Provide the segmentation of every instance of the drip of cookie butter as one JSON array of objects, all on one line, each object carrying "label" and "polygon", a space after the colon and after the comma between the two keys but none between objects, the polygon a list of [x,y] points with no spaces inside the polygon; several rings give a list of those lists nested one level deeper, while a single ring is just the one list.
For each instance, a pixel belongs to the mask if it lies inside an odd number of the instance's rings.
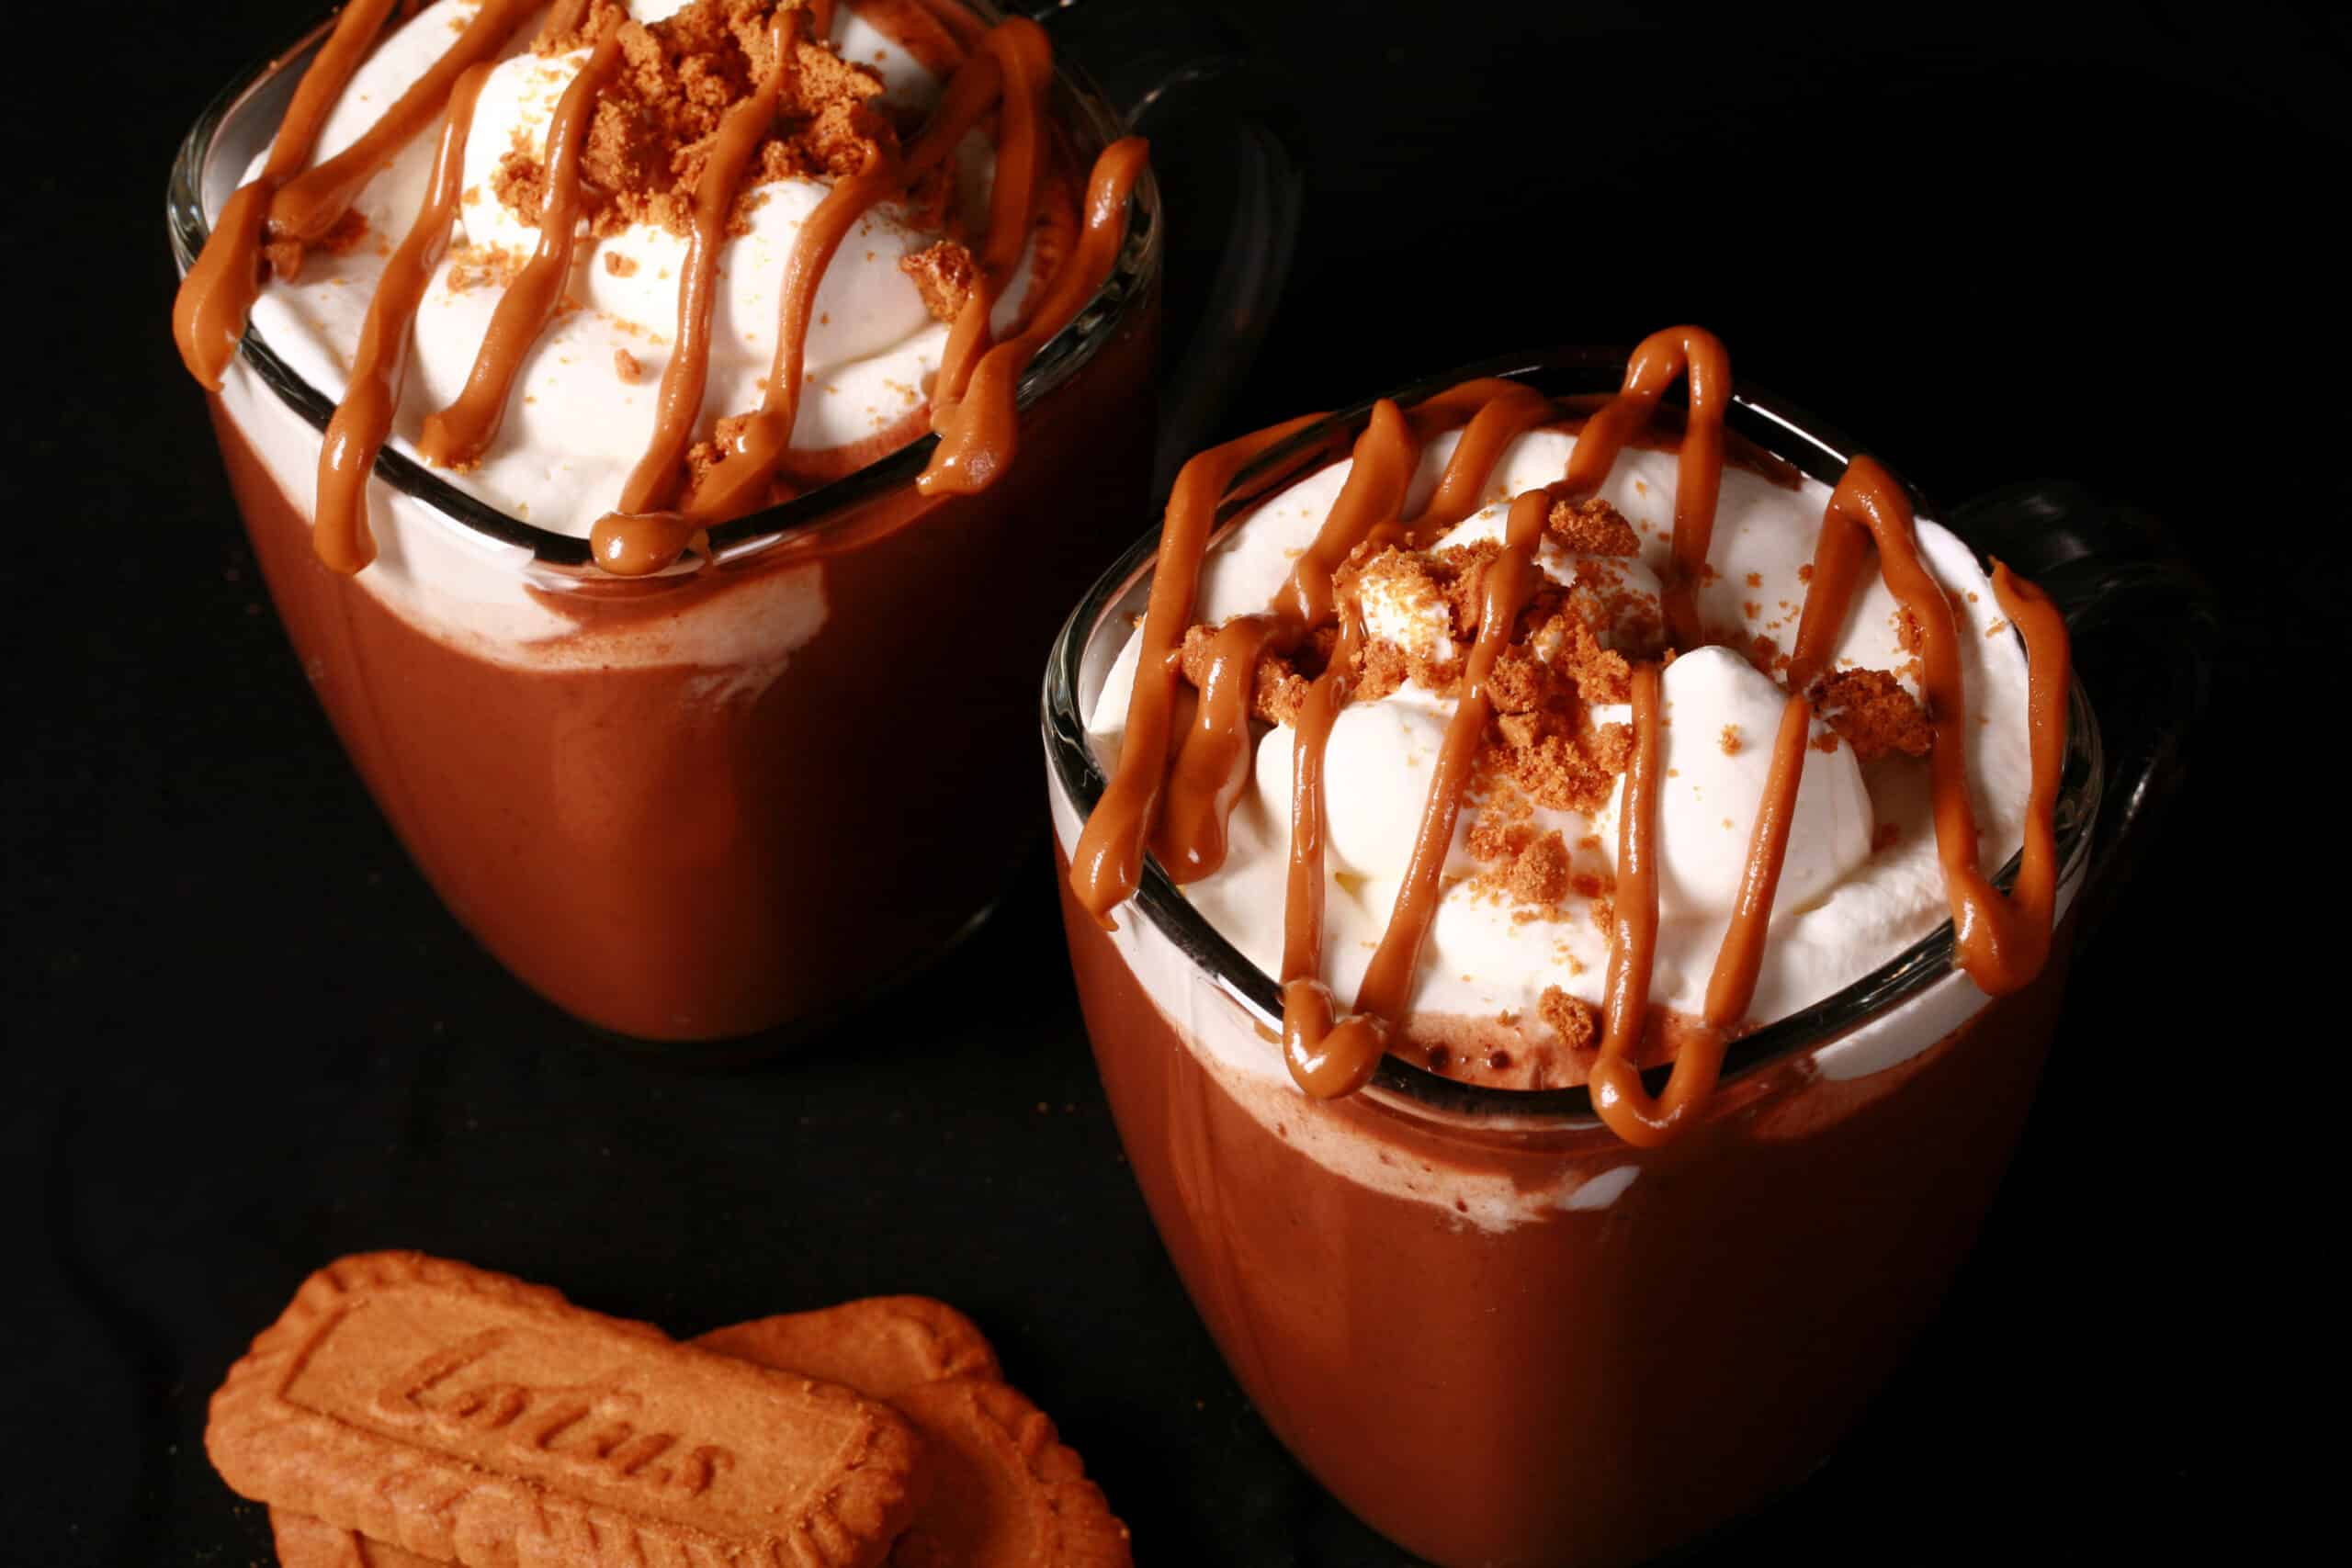
[{"label": "drip of cookie butter", "polygon": [[1611,903],[1615,920],[1605,993],[1605,1033],[1588,1084],[1597,1113],[1623,1140],[1638,1146],[1657,1146],[1669,1140],[1712,1092],[1731,1035],[1744,1018],[1760,972],[1766,932],[1784,860],[1810,734],[1813,705],[1802,694],[1791,695],[1784,706],[1744,870],[1742,886],[1708,984],[1700,1027],[1683,1033],[1664,1092],[1653,1099],[1642,1084],[1634,1054],[1640,1043],[1655,947],[1657,908],[1654,842],[1657,784],[1658,670],[1646,662],[1634,673],[1634,750],[1628,768],[1621,821],[1617,888]]},{"label": "drip of cookie butter", "polygon": [[347,393],[331,420],[321,451],[313,540],[318,558],[332,570],[347,573],[362,569],[376,554],[366,514],[366,486],[378,455],[390,432],[408,360],[413,320],[430,277],[447,248],[462,188],[464,153],[480,91],[492,68],[486,62],[468,68],[454,86],[424,206],[386,268],[363,325]]},{"label": "drip of cookie butter", "polygon": [[1248,779],[1253,749],[1250,728],[1256,665],[1283,628],[1272,615],[1243,615],[1229,620],[1211,639],[1206,664],[1199,678],[1194,722],[1172,762],[1164,806],[1150,841],[1150,850],[1181,881],[1191,882],[1212,874],[1227,859],[1227,821]]},{"label": "drip of cookie butter", "polygon": [[703,527],[764,504],[797,417],[802,390],[806,336],[818,287],[830,262],[846,234],[870,207],[899,188],[899,175],[888,152],[874,146],[857,174],[836,183],[803,224],[787,256],[779,294],[777,339],[766,391],[729,451],[698,485],[684,515],[689,524]]},{"label": "drip of cookie butter", "polygon": [[[1352,1091],[1367,1080],[1386,1047],[1386,1020],[1364,1011],[1339,1018],[1333,995],[1320,977],[1325,886],[1324,761],[1332,725],[1350,698],[1354,659],[1364,635],[1360,610],[1351,604],[1339,619],[1340,633],[1328,667],[1312,683],[1297,716],[1294,751],[1291,852],[1287,871],[1283,970],[1283,1053],[1295,1078],[1322,1098]],[[1361,541],[1370,538],[1401,511],[1420,447],[1396,402],[1376,402],[1343,487],[1317,537],[1276,598],[1276,613],[1304,629],[1329,624],[1336,617],[1331,575]]]},{"label": "drip of cookie butter", "polygon": [[780,9],[772,19],[770,36],[775,60],[752,96],[732,107],[724,116],[695,188],[695,217],[679,289],[674,347],[658,393],[656,427],[646,451],[626,481],[618,511],[626,514],[642,514],[669,507],[684,478],[686,453],[705,400],[718,254],[746,164],[769,128],[798,39],[804,12]]},{"label": "drip of cookie butter", "polygon": [[1181,676],[1178,652],[1190,618],[1215,510],[1229,483],[1250,461],[1320,417],[1309,414],[1210,449],[1192,457],[1180,471],[1168,503],[1155,575],[1142,632],[1143,641],[1121,757],[1071,855],[1070,885],[1082,905],[1110,930],[1110,910],[1132,894],[1140,881],[1144,838],[1158,816]]},{"label": "drip of cookie butter", "polygon": [[[1501,548],[1485,563],[1477,629],[1401,886],[1351,1013],[1342,1015],[1321,975],[1325,828],[1323,755],[1364,633],[1359,615],[1336,605],[1333,573],[1363,541],[1426,547],[1476,509],[1507,447],[1558,410],[1521,383],[1470,382],[1426,400],[1406,416],[1381,401],[1354,448],[1354,466],[1324,526],[1263,615],[1238,616],[1216,635],[1195,727],[1204,755],[1167,760],[1177,664],[1217,498],[1248,458],[1300,428],[1299,421],[1205,452],[1184,468],[1170,498],[1117,773],[1082,829],[1069,875],[1080,900],[1102,923],[1136,885],[1146,838],[1179,883],[1204,875],[1222,859],[1223,828],[1206,823],[1231,807],[1234,726],[1246,723],[1258,651],[1295,648],[1306,632],[1340,620],[1338,645],[1296,712],[1283,982],[1284,1057],[1299,1088],[1319,1099],[1352,1093],[1368,1082],[1404,1017],[1476,752],[1494,711],[1487,685],[1539,576],[1535,555],[1554,507],[1596,496],[1626,444],[1645,431],[1675,380],[1690,383],[1664,604],[1671,646],[1684,652],[1701,643],[1693,591],[1705,573],[1722,475],[1729,361],[1719,340],[1694,327],[1653,333],[1633,354],[1620,392],[1586,421],[1561,479],[1513,498]],[[1706,1101],[1754,995],[1803,773],[1814,707],[1807,693],[1844,623],[1868,536],[1876,542],[1888,588],[1920,626],[1935,817],[1962,967],[1989,994],[2026,985],[2046,961],[2056,875],[2054,810],[2064,742],[2067,648],[2063,620],[2044,595],[1995,562],[1995,592],[2027,642],[2031,768],[2025,849],[2015,895],[2005,900],[1980,872],[1964,765],[1965,707],[1951,608],[1917,555],[1913,514],[1899,487],[1873,459],[1855,457],[1832,497],[1818,541],[1792,678],[1736,898],[1695,1029],[1682,1031],[1666,1089],[1650,1096],[1635,1062],[1645,1031],[1658,914],[1656,855],[1661,665],[1639,660],[1631,669],[1632,746],[1624,774],[1601,1046],[1588,1080],[1597,1113],[1625,1142],[1653,1147],[1680,1134]],[[1467,424],[1423,513],[1408,522],[1395,518],[1423,439]]]},{"label": "drip of cookie butter", "polygon": [[1702,329],[1685,326],[1656,333],[1637,347],[1626,371],[1622,391],[1594,416],[1580,434],[1563,479],[1551,489],[1559,498],[1575,503],[1591,498],[1604,484],[1625,444],[1651,423],[1663,393],[1679,378],[1689,381],[1689,412],[1679,455],[1670,569],[1663,582],[1666,622],[1673,646],[1686,650],[1702,644],[1691,593],[1705,568],[1720,488],[1723,461],[1723,405],[1730,394],[1728,357],[1720,341]]},{"label": "drip of cookie butter", "polygon": [[1024,331],[987,351],[971,373],[962,396],[951,404],[936,405],[934,421],[943,439],[917,484],[924,495],[973,493],[989,485],[1013,457],[1017,425],[1015,401],[1020,374],[1040,348],[1074,318],[1107,278],[1125,239],[1125,217],[1133,186],[1146,166],[1147,143],[1131,136],[1113,144],[1101,154],[1091,175],[1085,203],[1085,219],[1077,247],[1051,284],[1045,302]]},{"label": "drip of cookie butter", "polygon": [[[1540,576],[1534,560],[1553,497],[1538,489],[1515,497],[1509,513],[1504,550],[1488,562],[1482,577],[1477,635],[1464,671],[1462,694],[1443,738],[1411,855],[1390,917],[1357,993],[1356,1014],[1383,1021],[1388,1029],[1363,1028],[1351,1038],[1352,1053],[1312,1040],[1312,1019],[1295,1027],[1285,1018],[1286,1048],[1295,1032],[1309,1052],[1320,1043],[1326,1056],[1338,1058],[1330,1069],[1360,1087],[1377,1065],[1376,1043],[1401,1020],[1442,888],[1442,872],[1475,755],[1493,710],[1488,683],[1499,655],[1511,639],[1517,618]],[[1309,1074],[1300,1083],[1310,1093],[1328,1092],[1332,1086],[1325,1074]],[[1300,1051],[1288,1052],[1295,1077],[1301,1059]],[[1349,1061],[1353,1052],[1368,1053],[1366,1059]]]},{"label": "drip of cookie butter", "polygon": [[598,93],[613,78],[621,63],[619,30],[608,29],[560,98],[548,134],[550,163],[538,212],[539,237],[533,256],[505,289],[494,311],[466,384],[455,402],[425,419],[417,446],[429,463],[454,468],[470,468],[496,436],[523,360],[554,316],[571,269],[582,197],[581,162]]},{"label": "drip of cookie butter", "polygon": [[1863,533],[1876,545],[1884,582],[1919,628],[1922,692],[1934,738],[1928,754],[1937,840],[1962,966],[1990,995],[2007,994],[2031,981],[2046,962],[2057,879],[2054,814],[2065,739],[2065,705],[2070,651],[2063,616],[2039,588],[1994,560],[1992,578],[1996,602],[2025,638],[2029,656],[2028,708],[2031,773],[2019,872],[2011,896],[2003,897],[1977,865],[1977,833],[1964,766],[1965,705],[1955,626],[1949,601],[1918,556],[1911,506],[1898,481],[1874,459],[1859,456],[1851,461],[1826,509],[1798,637],[1799,649],[1821,648],[1835,632],[1813,627],[1817,614],[1825,629],[1842,626],[1859,573]]},{"label": "drip of cookie butter", "polygon": [[1365,432],[1356,444],[1351,469],[1314,541],[1297,561],[1282,592],[1275,598],[1272,612],[1302,634],[1333,622],[1333,576],[1351,553],[1383,522],[1400,511],[1419,450],[1396,403],[1384,398],[1374,405]]},{"label": "drip of cookie butter", "polygon": [[[1130,136],[1105,148],[1092,169],[1080,240],[1015,336],[992,345],[988,321],[1038,220],[1047,182],[1044,98],[1052,78],[1051,45],[1035,23],[1015,17],[989,28],[925,0],[885,6],[916,28],[927,65],[965,51],[921,137],[906,151],[870,140],[856,172],[837,181],[800,229],[783,271],[776,349],[766,393],[682,506],[685,449],[704,403],[716,255],[749,164],[772,123],[805,17],[819,39],[831,31],[832,0],[800,0],[773,18],[774,65],[724,118],[695,189],[688,262],[680,288],[678,347],[663,377],[653,436],[612,512],[591,528],[591,557],[613,575],[643,575],[667,568],[709,527],[774,501],[784,479],[824,480],[916,437],[921,412],[871,439],[829,453],[799,455],[791,447],[813,301],[831,257],[854,225],[877,202],[901,197],[993,109],[1001,122],[980,280],[958,311],[933,399],[946,440],[920,482],[926,495],[985,489],[1012,459],[1017,379],[1035,353],[1083,309],[1116,264],[1133,187],[1146,166],[1147,144]],[[501,50],[532,5],[489,0],[433,66],[343,153],[302,174],[321,127],[391,8],[389,0],[354,0],[301,83],[263,173],[232,197],[175,299],[175,333],[191,373],[216,391],[262,281],[264,255],[290,276],[303,245],[332,231],[361,187],[453,99],[460,76]],[[469,467],[495,438],[520,365],[560,306],[580,222],[583,149],[599,97],[620,68],[619,12],[611,12],[590,59],[561,98],[548,137],[548,164],[536,254],[501,298],[464,391],[420,432],[419,451],[442,466]],[[344,476],[363,445],[370,463],[387,431],[355,440],[379,423],[375,389],[345,425],[344,457],[322,460],[338,522],[314,536],[322,561],[351,572],[373,558],[361,505],[367,464]],[[399,326],[372,358],[368,381],[397,376],[414,308],[404,276],[387,311],[370,306],[370,328]],[[424,233],[437,204],[429,198],[413,232]],[[974,381],[969,414],[956,416]]]},{"label": "drip of cookie butter", "polygon": [[1361,615],[1351,612],[1342,618],[1330,665],[1312,684],[1295,717],[1291,843],[1287,871],[1283,978],[1284,1056],[1296,1080],[1323,1099],[1359,1089],[1386,1048],[1386,1022],[1374,1014],[1335,1018],[1336,999],[1320,976],[1325,892],[1325,823],[1323,766],[1331,728],[1350,695],[1349,670],[1363,637]]},{"label": "drip of cookie butter", "polygon": [[441,114],[460,74],[476,64],[494,61],[536,8],[535,0],[486,0],[448,49],[362,135],[340,153],[287,182],[270,201],[269,228],[273,242],[313,243],[335,228],[365,185]]},{"label": "drip of cookie butter", "polygon": [[304,173],[327,116],[345,91],[392,8],[391,0],[351,0],[298,86],[261,173],[232,194],[175,296],[173,330],[184,361],[200,384],[217,392],[262,284],[264,249],[273,254],[272,265],[289,276],[299,267],[301,245],[322,237],[341,221],[360,187],[438,114],[463,72],[494,58],[535,6],[534,0],[488,0],[442,56],[360,139],[335,157]]},{"label": "drip of cookie butter", "polygon": [[938,378],[933,407],[943,411],[959,399],[980,353],[986,348],[995,296],[1006,281],[1024,243],[1036,169],[1038,101],[1050,71],[1050,52],[1039,28],[996,28],[983,40],[980,54],[997,67],[1002,107],[997,142],[1002,168],[990,191],[988,223],[980,258],[981,280],[956,316]]},{"label": "drip of cookie butter", "polygon": [[300,83],[274,138],[262,172],[232,193],[175,295],[173,325],[176,344],[188,369],[207,389],[220,390],[223,369],[233,356],[263,278],[262,248],[271,199],[307,164],[326,117],[341,96],[391,8],[394,0],[353,0],[338,16],[333,30]]},{"label": "drip of cookie butter", "polygon": [[[667,567],[706,528],[766,503],[788,458],[803,382],[804,349],[815,296],[830,260],[852,227],[876,203],[899,195],[941,160],[989,107],[1000,108],[1005,126],[1026,130],[1001,141],[991,197],[990,254],[1008,231],[1014,261],[1035,216],[1046,147],[1036,126],[1051,69],[1050,46],[1035,24],[1015,17],[991,28],[944,92],[932,123],[904,156],[874,143],[858,173],[836,184],[804,223],[786,261],[780,296],[776,353],[761,408],[744,421],[729,449],[681,510],[640,510],[628,504],[597,521],[591,532],[591,554],[608,573],[638,576]],[[1125,240],[1125,220],[1132,186],[1145,164],[1146,143],[1132,136],[1105,148],[1092,171],[1086,232],[1028,333],[1001,347],[1018,355],[1013,376],[1100,287]],[[984,477],[963,490],[981,489],[1010,460],[1012,440],[1010,418],[978,437]],[[934,405],[953,380],[956,337],[953,333],[934,391]],[[961,314],[993,299],[984,278]]]},{"label": "drip of cookie butter", "polygon": [[[1412,547],[1426,547],[1480,508],[1485,499],[1484,491],[1492,470],[1512,441],[1554,415],[1550,401],[1518,382],[1500,382],[1481,407],[1477,405],[1430,500],[1408,535]],[[1416,410],[1421,428],[1430,425],[1429,402]]]}]

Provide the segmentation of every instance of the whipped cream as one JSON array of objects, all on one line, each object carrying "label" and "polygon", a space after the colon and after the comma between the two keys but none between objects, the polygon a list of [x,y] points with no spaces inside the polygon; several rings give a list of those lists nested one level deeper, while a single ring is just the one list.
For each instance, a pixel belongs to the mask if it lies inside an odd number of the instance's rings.
[{"label": "whipped cream", "polygon": [[[542,529],[581,538],[613,506],[653,430],[660,384],[673,344],[686,240],[639,223],[613,235],[581,234],[566,294],[581,307],[559,313],[525,359],[497,437],[474,468],[435,473],[490,505]],[[728,616],[696,615],[590,634],[532,594],[529,552],[487,539],[371,478],[368,505],[379,555],[356,581],[412,621],[497,660],[526,664],[673,663],[732,665],[753,654],[777,660],[813,636],[825,618],[820,566],[770,573]],[[534,55],[537,18],[525,23],[483,86],[466,147],[463,199],[450,246],[417,310],[411,362],[389,446],[422,462],[413,440],[427,415],[456,399],[469,374],[503,288],[469,277],[495,253],[527,258],[539,236],[497,198],[491,178],[503,157],[519,148],[543,159],[554,107],[589,54]],[[865,440],[900,424],[926,401],[948,338],[898,262],[935,241],[894,204],[872,209],[842,242],[815,297],[793,446],[818,450]],[[361,328],[387,259],[423,205],[440,127],[436,120],[365,187],[353,203],[368,231],[342,254],[313,249],[295,281],[273,278],[254,303],[250,328],[293,371],[334,401],[344,395]],[[695,438],[707,438],[718,418],[758,407],[775,347],[777,298],[786,259],[828,185],[797,176],[758,185],[746,231],[730,235],[719,256],[707,389]],[[314,156],[321,163],[350,145],[430,65],[479,7],[463,0],[438,0],[380,41],[326,118]],[[298,512],[308,514],[315,488],[320,436],[239,358],[226,374],[222,400]],[[881,102],[920,111],[944,85],[890,37],[842,5],[831,35],[837,51],[881,76]],[[954,159],[959,201],[982,201],[994,159],[985,137],[967,136]],[[1030,288],[1031,258],[1025,255],[995,307],[999,332],[1017,318]],[[641,0],[628,8],[637,21],[656,22],[682,8],[676,0]],[[259,169],[266,150],[243,171],[223,171],[212,205]]]},{"label": "whipped cream", "polygon": [[[1786,1017],[1860,978],[1949,918],[1924,761],[1897,754],[1865,763],[1816,720],[1749,1021]],[[1741,652],[1717,646],[1682,655],[1665,669],[1657,818],[1659,917],[1652,1001],[1695,1016],[1736,899],[1786,693]],[[1560,835],[1579,886],[1539,908],[1500,893],[1469,849],[1488,798],[1473,790],[1464,804],[1408,1012],[1416,1037],[1454,1038],[1498,1030],[1543,1039],[1543,998],[1553,987],[1596,1006],[1602,999],[1609,939],[1597,906],[1613,884],[1622,780],[1590,814],[1535,805],[1530,825]],[[1355,994],[1400,888],[1454,698],[1412,681],[1341,710],[1327,750],[1324,978],[1342,998]],[[1965,754],[1984,870],[1995,872],[2020,845],[2030,775],[2026,660],[1973,554],[1943,526],[1920,521],[1919,549],[1953,606],[1970,721]],[[1707,577],[1695,594],[1701,624],[1715,637],[1770,638],[1782,655],[1792,649],[1828,487],[1808,479],[1792,490],[1734,465],[1724,469]],[[1182,892],[1219,931],[1271,976],[1282,962],[1294,732],[1270,726],[1260,739],[1253,781],[1233,813],[1227,863]],[[1547,542],[1538,564],[1556,583],[1608,590],[1578,594],[1579,615],[1604,648],[1656,645],[1658,575],[1668,565],[1676,477],[1672,452],[1628,448],[1600,493],[1634,526],[1640,549],[1634,558],[1582,557]],[[1210,624],[1265,608],[1320,526],[1351,467],[1344,459],[1287,488],[1240,519],[1205,559],[1193,619]],[[1439,664],[1462,654],[1443,607],[1394,589],[1395,576],[1374,571],[1357,586],[1368,637]],[[1439,542],[1439,548],[1502,536],[1510,497],[1561,477],[1576,437],[1546,429],[1520,437],[1495,469],[1487,503]],[[1892,671],[1916,698],[1919,688],[1894,595],[1866,572],[1829,667]],[[1140,643],[1139,629],[1114,660],[1091,705],[1088,728],[1106,770],[1115,766]],[[1404,508],[1408,517],[1426,502],[1460,435],[1430,441]],[[1627,709],[1598,707],[1594,723],[1623,722]]]}]

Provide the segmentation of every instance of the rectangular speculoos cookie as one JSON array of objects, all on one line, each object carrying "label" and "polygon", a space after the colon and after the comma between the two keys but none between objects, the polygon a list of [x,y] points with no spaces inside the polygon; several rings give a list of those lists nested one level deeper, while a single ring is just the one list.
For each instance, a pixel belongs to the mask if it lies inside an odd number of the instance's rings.
[{"label": "rectangular speculoos cookie", "polygon": [[259,1336],[212,1400],[205,1442],[215,1467],[240,1495],[469,1568],[864,1568],[879,1562],[911,1514],[919,1440],[895,1411],[851,1391],[675,1343],[652,1327],[585,1312],[542,1287],[411,1252],[346,1258],[311,1276],[277,1323]]}]

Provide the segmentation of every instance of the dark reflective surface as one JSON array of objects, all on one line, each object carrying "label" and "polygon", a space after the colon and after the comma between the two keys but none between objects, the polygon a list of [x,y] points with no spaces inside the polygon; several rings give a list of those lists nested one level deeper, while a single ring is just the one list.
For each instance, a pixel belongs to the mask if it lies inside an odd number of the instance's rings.
[{"label": "dark reflective surface", "polygon": [[[654,1317],[679,1332],[876,1290],[929,1291],[969,1309],[1101,1477],[1148,1562],[1393,1562],[1290,1463],[1241,1400],[1159,1252],[1100,1103],[1039,860],[993,924],[922,984],[767,1068],[688,1077],[617,1057],[521,991],[439,911],[345,765],[266,604],[165,321],[172,273],[156,220],[171,146],[209,94],[310,0],[167,12],[114,28],[130,55],[94,118],[83,75],[31,72],[73,103],[26,171],[40,233],[71,244],[19,326],[18,373],[57,367],[52,389],[12,423],[12,614],[7,624],[0,1149],[11,1393],[0,1558],[42,1563],[265,1562],[263,1518],[220,1486],[198,1449],[204,1396],[308,1268],[342,1250],[413,1244],[546,1280],[595,1308]],[[1261,423],[1532,340],[1628,341],[1670,319],[1704,321],[1757,379],[1853,431],[1938,496],[2058,474],[2170,521],[2223,604],[2222,662],[2191,774],[2073,985],[2068,1018],[2018,1163],[1943,1316],[1862,1428],[1813,1483],[1698,1559],[1797,1550],[1826,1563],[2030,1556],[2031,1529],[2083,1554],[2180,1555],[2216,1526],[2230,1469],[2263,1448],[2247,1362],[2300,1359],[2259,1212],[2279,1201],[2277,1152],[2211,1113],[2213,1055],[2267,1055],[2317,932],[2223,868],[2211,826],[2250,811],[2290,864],[2321,867],[2326,796],[2252,802],[2248,742],[2304,710],[2338,635],[2344,479],[2293,446],[2342,417],[2344,391],[2312,370],[2346,329],[2314,181],[2339,180],[2351,76],[2341,24],[2179,7],[1880,17],[1866,35],[1600,6],[1507,15],[1381,6],[1359,34],[1307,9],[1241,7],[1301,97],[1311,166],[1295,286],[1227,428]],[[1662,189],[1686,179],[1709,187],[1737,231],[1685,252]],[[1169,150],[1171,239],[1191,179]],[[2252,990],[2244,1021],[2224,1011],[2223,979]]]}]

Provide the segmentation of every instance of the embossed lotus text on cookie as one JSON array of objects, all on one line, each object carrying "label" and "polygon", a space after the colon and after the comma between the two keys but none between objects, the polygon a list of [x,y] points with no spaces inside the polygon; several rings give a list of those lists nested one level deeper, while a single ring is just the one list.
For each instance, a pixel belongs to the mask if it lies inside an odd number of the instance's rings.
[{"label": "embossed lotus text on cookie", "polygon": [[[860,1299],[826,1309],[769,1316],[709,1331],[689,1343],[760,1365],[831,1382],[886,1401],[919,1384],[955,1378],[997,1378],[996,1354],[975,1325],[962,1314],[937,1300],[914,1295]],[[272,1508],[271,1519],[281,1568],[430,1568],[432,1560],[281,1507]]]},{"label": "embossed lotus text on cookie", "polygon": [[877,1561],[910,1516],[917,1440],[894,1411],[845,1389],[673,1343],[651,1328],[585,1312],[537,1286],[410,1253],[349,1258],[314,1275],[215,1394],[206,1442],[215,1465],[236,1492],[430,1557],[485,1568],[669,1564],[859,1567]]}]

